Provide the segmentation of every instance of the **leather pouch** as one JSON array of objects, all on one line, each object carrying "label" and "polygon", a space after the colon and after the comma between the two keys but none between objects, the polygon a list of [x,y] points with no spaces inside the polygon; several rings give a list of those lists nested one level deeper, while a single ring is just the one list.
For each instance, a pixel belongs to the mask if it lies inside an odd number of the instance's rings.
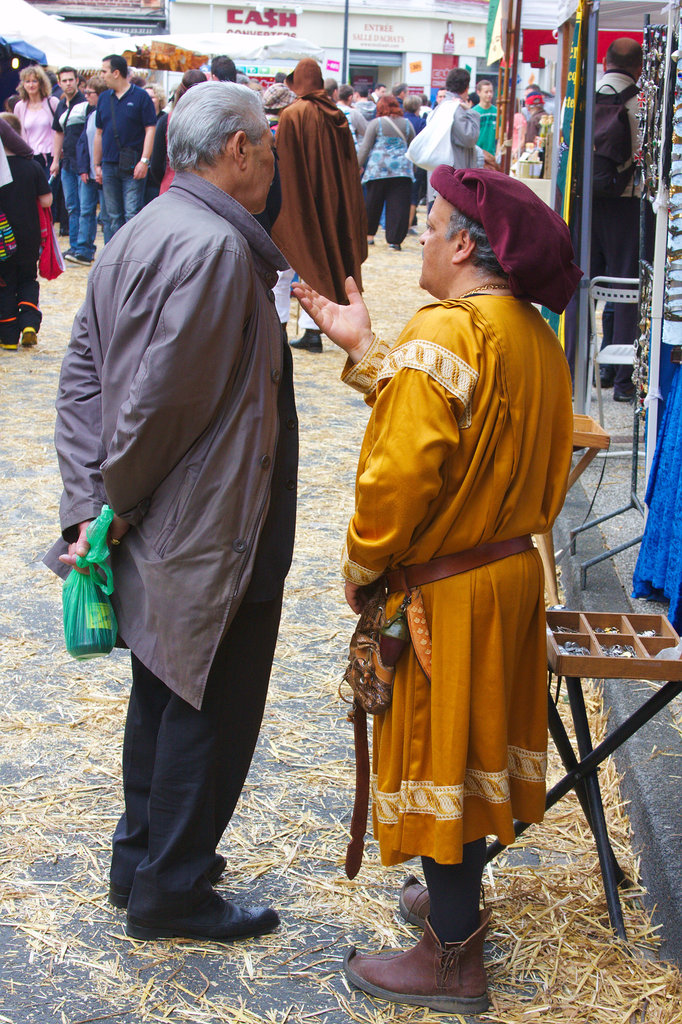
[{"label": "leather pouch", "polygon": [[348,665],[344,674],[344,680],[350,685],[355,700],[369,714],[380,714],[391,705],[395,665],[387,665],[382,658],[381,649],[381,630],[385,620],[385,597],[380,590],[367,603],[361,615],[350,643]]}]

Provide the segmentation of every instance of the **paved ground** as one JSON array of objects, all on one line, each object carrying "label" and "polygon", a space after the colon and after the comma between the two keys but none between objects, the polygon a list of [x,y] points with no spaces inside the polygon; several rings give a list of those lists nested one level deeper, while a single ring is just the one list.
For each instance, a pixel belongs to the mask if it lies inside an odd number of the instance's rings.
[{"label": "paved ground", "polygon": [[[64,653],[60,627],[60,585],[39,563],[55,535],[60,487],[52,445],[53,409],[59,366],[88,273],[72,266],[63,277],[43,289],[44,326],[36,352],[0,353],[0,464],[4,478],[0,501],[5,527],[0,543],[0,689],[3,705],[0,763],[0,1024],[84,1024],[93,1020],[279,1023],[439,1019],[422,1011],[385,1007],[349,990],[338,968],[348,946],[410,945],[415,933],[395,918],[395,896],[406,870],[381,870],[372,841],[360,877],[350,884],[342,871],[352,792],[351,736],[336,691],[354,618],[342,602],[337,566],[352,495],[354,467],[367,411],[360,397],[337,384],[343,358],[326,343],[323,356],[296,353],[295,367],[302,447],[297,544],[262,736],[237,816],[220,846],[229,862],[221,891],[239,898],[273,902],[282,910],[283,926],[276,935],[228,947],[184,942],[135,943],[125,938],[122,915],[106,904],[107,843],[120,808],[119,756],[129,672],[125,654],[87,663],[74,662]],[[544,1023],[645,1020],[674,1021],[680,977],[658,961],[639,888],[626,898],[626,922],[634,944],[628,951],[611,940],[591,840],[570,798],[486,877],[486,891],[496,919],[487,951],[493,1005],[486,1019],[508,1023],[542,1017]],[[377,326],[392,337],[423,299],[416,287],[420,251],[411,237],[402,253],[392,253],[378,239],[365,273],[368,300]],[[636,871],[613,764],[601,776],[609,801],[609,827],[626,870]],[[598,724],[599,699],[591,696],[590,710]]]}]

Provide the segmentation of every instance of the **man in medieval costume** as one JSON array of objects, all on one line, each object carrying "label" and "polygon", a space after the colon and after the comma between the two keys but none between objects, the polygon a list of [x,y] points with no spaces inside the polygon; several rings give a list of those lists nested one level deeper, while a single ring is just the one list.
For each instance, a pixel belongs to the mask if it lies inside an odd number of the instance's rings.
[{"label": "man in medieval costume", "polygon": [[[319,66],[315,60],[309,58],[300,61],[286,82],[299,99],[281,112],[276,138],[282,193],[282,208],[273,228],[272,237],[300,278],[322,295],[339,303],[346,303],[344,284],[347,277],[353,277],[361,291],[361,265],[367,256],[366,215],[354,142],[346,117],[328,97]],[[316,324],[304,311],[299,321],[305,332],[291,347],[322,352],[321,334]]]},{"label": "man in medieval costume", "polygon": [[478,907],[488,834],[508,845],[514,841],[513,819],[539,823],[544,814],[547,735],[546,651],[543,568],[530,536],[550,530],[564,502],[572,449],[571,383],[567,362],[556,337],[532,302],[563,311],[580,278],[566,225],[522,183],[491,171],[440,166],[431,177],[437,196],[424,232],[421,286],[435,298],[415,314],[392,348],[375,339],[361,295],[348,282],[349,306],[334,305],[300,286],[297,295],[325,333],[350,355],[343,379],[365,393],[372,410],[358,465],[355,512],[349,526],[342,566],[348,604],[359,613],[380,580],[387,590],[386,617],[391,618],[408,599],[419,605],[427,631],[426,653],[410,644],[397,662],[391,708],[375,717],[372,776],[373,823],[384,865],[421,857],[426,887],[411,876],[404,885],[400,903],[402,915],[425,930],[419,943],[407,952],[348,953],[344,969],[352,984],[380,998],[460,1014],[481,1012],[489,1006],[482,948],[491,913]]}]

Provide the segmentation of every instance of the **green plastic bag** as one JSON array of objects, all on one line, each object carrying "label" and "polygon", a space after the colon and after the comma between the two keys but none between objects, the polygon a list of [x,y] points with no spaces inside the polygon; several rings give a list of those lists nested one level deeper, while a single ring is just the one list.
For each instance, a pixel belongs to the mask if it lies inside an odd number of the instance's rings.
[{"label": "green plastic bag", "polygon": [[90,567],[87,575],[72,569],[65,581],[63,589],[63,610],[64,632],[67,650],[75,658],[82,660],[109,654],[115,644],[117,633],[117,622],[109,596],[113,591],[113,574],[107,562],[108,555],[107,534],[115,513],[108,505],[104,505],[100,514],[88,527],[87,532],[90,547],[86,557],[77,557],[77,565],[83,568]]}]

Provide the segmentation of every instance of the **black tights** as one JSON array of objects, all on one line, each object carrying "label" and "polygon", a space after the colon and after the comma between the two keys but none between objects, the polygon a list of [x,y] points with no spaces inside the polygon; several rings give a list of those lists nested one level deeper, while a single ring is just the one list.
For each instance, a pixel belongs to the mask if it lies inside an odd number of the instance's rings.
[{"label": "black tights", "polygon": [[430,899],[430,923],[440,942],[462,942],[479,928],[479,905],[481,884],[486,854],[486,839],[482,838],[463,845],[462,863],[443,865],[428,857],[421,858],[426,883]]}]

